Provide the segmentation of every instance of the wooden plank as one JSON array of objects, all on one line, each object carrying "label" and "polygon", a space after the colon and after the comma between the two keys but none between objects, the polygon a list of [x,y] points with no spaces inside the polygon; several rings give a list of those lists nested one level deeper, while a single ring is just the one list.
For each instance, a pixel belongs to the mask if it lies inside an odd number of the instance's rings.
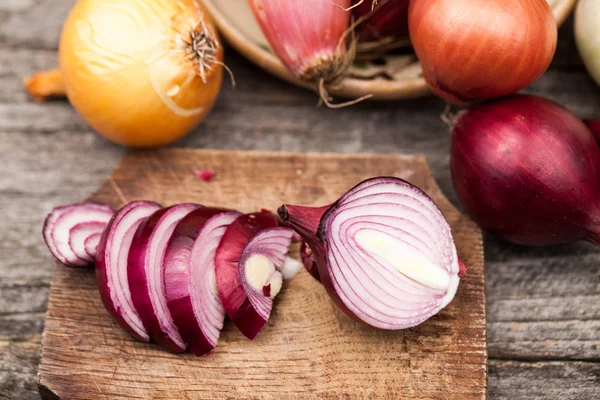
[{"label": "wooden plank", "polygon": [[543,362],[531,363],[507,361],[490,361],[489,369],[490,399],[531,400],[545,400],[549,399],[572,400],[588,400],[600,398],[600,364],[596,363],[576,362]]},{"label": "wooden plank", "polygon": [[[304,271],[287,286],[267,327],[254,342],[249,342],[228,323],[218,346],[209,357],[196,358],[189,354],[173,355],[129,338],[108,316],[100,302],[93,273],[89,271],[72,271],[56,265],[50,294],[40,369],[40,386],[60,397],[72,399],[103,395],[113,398],[129,396],[140,398],[156,397],[228,398],[232,396],[267,399],[376,397],[395,399],[399,393],[412,398],[482,399],[486,397],[486,367],[483,251],[480,231],[446,201],[431,176],[424,157],[409,156],[255,153],[206,150],[164,150],[156,152],[135,152],[125,158],[106,184],[92,199],[117,206],[130,199],[148,198],[167,204],[194,200],[249,212],[263,207],[274,209],[283,203],[328,204],[356,183],[370,176],[385,175],[401,176],[423,188],[438,202],[452,227],[460,256],[469,266],[469,275],[462,279],[456,299],[442,313],[416,328],[395,332],[380,331],[357,324],[334,306],[318,283]],[[192,172],[199,164],[218,172],[215,180],[208,184],[198,179]]]}]

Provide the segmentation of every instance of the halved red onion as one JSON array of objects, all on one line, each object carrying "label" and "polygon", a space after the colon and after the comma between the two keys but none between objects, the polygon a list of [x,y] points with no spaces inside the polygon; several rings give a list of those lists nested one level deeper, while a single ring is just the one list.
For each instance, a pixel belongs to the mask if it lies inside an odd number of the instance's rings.
[{"label": "halved red onion", "polygon": [[85,251],[84,243],[87,237],[86,235],[97,233],[98,229],[86,230],[87,228],[81,226],[84,224],[97,223],[105,226],[115,213],[110,207],[100,204],[87,202],[69,205],[55,208],[48,216],[45,221],[43,229],[43,237],[50,251],[61,263],[68,267],[77,268],[86,266],[91,264],[93,260]]},{"label": "halved red onion", "polygon": [[360,321],[377,328],[395,330],[408,328],[418,325],[439,312],[454,298],[459,282],[459,262],[450,227],[439,209],[431,198],[420,189],[401,179],[390,177],[381,177],[364,181],[352,189],[332,205],[319,208],[292,206],[282,206],[279,210],[280,217],[304,237],[314,254],[321,281],[332,299],[349,315]]},{"label": "halved red onion", "polygon": [[277,217],[269,211],[240,216],[231,224],[225,233],[217,250],[215,258],[217,288],[227,314],[239,330],[249,339],[254,339],[267,322],[272,306],[272,300],[281,288],[281,269],[286,259],[293,233],[290,229],[278,227]]},{"label": "halved red onion", "polygon": [[[127,272],[128,267],[127,260],[133,237],[137,229],[144,219],[148,217],[161,208],[159,204],[147,201],[134,201],[121,208],[109,223],[97,246],[96,273],[101,298],[107,310],[120,325],[133,336],[143,341],[149,341],[148,334],[132,301]],[[93,246],[94,234],[86,242],[86,247]]]},{"label": "halved red onion", "polygon": [[168,308],[181,336],[193,354],[201,356],[215,349],[224,322],[225,312],[217,290],[215,272],[215,256],[216,250],[228,226],[242,214],[206,207],[195,210],[182,219],[177,225],[168,243],[163,263],[165,288]]},{"label": "halved red onion", "polygon": [[163,348],[174,353],[186,351],[186,344],[179,333],[167,306],[163,269],[163,262],[167,244],[178,222],[187,215],[202,206],[194,204],[181,204],[164,209],[159,210],[141,223],[134,235],[128,259],[128,277],[133,303],[140,316],[144,326],[152,339]]}]

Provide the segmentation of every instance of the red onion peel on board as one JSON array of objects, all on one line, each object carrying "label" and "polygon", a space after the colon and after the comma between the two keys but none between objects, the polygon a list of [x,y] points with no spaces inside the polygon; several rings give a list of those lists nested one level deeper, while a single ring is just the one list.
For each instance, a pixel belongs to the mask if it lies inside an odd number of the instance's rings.
[{"label": "red onion peel on board", "polygon": [[167,245],[163,269],[167,304],[172,317],[183,339],[188,345],[191,352],[198,356],[206,354],[214,349],[222,329],[226,313],[224,309],[216,286],[215,261],[216,250],[228,226],[241,215],[240,213],[205,207],[191,212],[178,223]]},{"label": "red onion peel on board", "polygon": [[179,221],[193,211],[201,207],[196,204],[181,204],[159,210],[143,221],[138,228],[133,238],[128,258],[128,279],[133,303],[140,316],[144,326],[153,340],[160,346],[168,351],[176,353],[185,351],[186,345],[179,332],[168,309],[164,281],[164,266],[163,262],[168,242]]},{"label": "red onion peel on board", "polygon": [[278,212],[281,219],[300,234],[311,248],[318,270],[320,279],[329,295],[340,308],[353,318],[376,328],[394,330],[409,328],[420,324],[437,313],[451,302],[455,295],[459,284],[459,273],[466,268],[460,266],[450,227],[434,201],[420,189],[398,178],[388,177],[379,177],[362,182],[331,205],[317,208],[286,205],[281,207]]},{"label": "red onion peel on board", "polygon": [[128,278],[128,256],[135,232],[144,219],[148,217],[161,208],[159,204],[147,201],[134,201],[121,208],[109,223],[104,232],[98,246],[98,253],[96,261],[96,276],[98,283],[101,300],[109,313],[124,329],[137,339],[147,342],[149,338],[148,334],[133,303]]}]

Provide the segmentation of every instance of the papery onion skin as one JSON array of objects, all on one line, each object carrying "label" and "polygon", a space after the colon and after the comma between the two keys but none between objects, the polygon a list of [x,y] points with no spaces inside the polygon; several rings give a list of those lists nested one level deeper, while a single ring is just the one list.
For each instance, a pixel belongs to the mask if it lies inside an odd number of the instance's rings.
[{"label": "papery onion skin", "polygon": [[343,73],[347,55],[344,34],[348,30],[351,13],[343,10],[351,7],[351,0],[324,1],[320,0],[249,0],[249,4],[264,34],[272,48],[282,62],[293,75],[303,80],[316,83],[322,80],[329,82],[334,80]]},{"label": "papery onion skin", "polygon": [[[287,205],[280,207],[278,213],[281,219],[300,234],[312,249],[320,280],[335,304],[349,316],[365,324],[376,328],[390,330],[406,329],[418,325],[436,314],[448,304],[455,296],[459,280],[459,273],[466,273],[466,267],[458,259],[450,229],[441,212],[430,197],[418,188],[398,178],[390,177],[377,177],[365,181],[353,188],[332,205],[318,208]],[[449,285],[446,290],[431,298],[428,304],[429,309],[421,314],[414,314],[407,322],[406,316],[382,321],[367,316],[365,311],[373,310],[366,300],[366,295],[360,291],[367,291],[362,287],[348,287],[355,293],[352,299],[346,293],[341,291],[333,270],[331,255],[332,248],[337,248],[337,239],[334,235],[331,225],[337,217],[336,213],[344,207],[361,202],[354,197],[373,185],[396,185],[410,191],[426,205],[429,213],[435,214],[439,225],[436,229],[441,229],[447,245],[444,249],[449,264],[444,266],[449,277]],[[352,258],[352,253],[361,251],[356,241],[353,249],[345,249],[344,254]],[[352,268],[339,266],[337,272],[353,274]],[[376,218],[398,218],[398,216],[381,214]],[[366,305],[358,306],[353,301],[366,302]],[[363,219],[372,219],[372,214],[362,216]],[[369,293],[370,296],[378,296],[380,293]],[[401,308],[405,305],[400,302],[396,306]],[[384,190],[380,195],[390,195]],[[365,267],[373,267],[365,261]],[[397,210],[404,208],[398,204]],[[358,209],[362,205],[352,206]]]},{"label": "papery onion skin", "polygon": [[159,210],[143,221],[134,235],[128,258],[128,279],[133,303],[143,323],[151,338],[161,347],[171,352],[176,353],[185,351],[186,346],[177,329],[168,308],[164,284],[163,261],[168,241],[177,224],[183,217],[201,206],[194,204],[178,204],[178,205]]},{"label": "papery onion skin", "polygon": [[215,58],[218,63],[223,62],[223,51],[215,28],[198,2],[193,0],[172,1],[168,0],[80,0],[75,5],[64,24],[59,47],[60,68],[69,100],[86,122],[108,139],[120,144],[135,147],[151,147],[171,143],[187,134],[204,119],[214,104],[222,82],[222,66],[212,62],[203,79],[198,72],[197,58],[185,53],[191,47],[184,42],[192,42],[191,34],[200,25],[217,47]]},{"label": "papery onion skin", "polygon": [[459,104],[470,101],[497,98],[514,93],[530,85],[547,70],[557,47],[557,25],[551,8],[546,0],[419,0],[410,2],[409,15],[410,38],[423,69],[423,75],[435,94],[452,103]]},{"label": "papery onion skin", "polygon": [[[218,332],[222,329],[225,313],[217,292],[216,295],[217,304],[207,304],[201,296],[203,290],[210,284],[210,267],[214,274],[214,253],[228,225],[241,214],[220,209],[204,207],[196,210],[184,217],[177,225],[168,243],[164,262],[165,288],[168,308],[182,337],[186,341],[191,352],[197,356],[205,355],[214,349],[216,343],[204,329],[205,325],[213,322],[202,321],[202,317],[207,318],[208,314],[222,313],[219,321],[214,321],[218,326]],[[201,252],[212,251],[212,258],[208,260],[203,260]],[[216,245],[210,250],[205,249],[216,239]],[[208,261],[212,265],[194,265],[203,261]],[[214,306],[216,309],[206,310]],[[214,237],[215,233],[221,236]],[[198,319],[199,314],[204,314]],[[211,243],[206,242],[210,239]]]},{"label": "papery onion skin", "polygon": [[[123,298],[117,294],[117,290],[123,289],[129,291],[126,271],[113,270],[119,267],[119,261],[127,262],[127,258],[134,233],[142,220],[161,208],[159,204],[147,201],[134,201],[126,205],[115,214],[105,229],[98,246],[95,268],[100,297],[107,311],[117,321],[121,327],[138,340],[148,342],[149,336],[140,319],[136,309],[133,305],[130,292],[122,293]],[[116,288],[119,282],[127,286],[124,288]],[[122,304],[123,299],[127,304]]]},{"label": "papery onion skin", "polygon": [[579,118],[557,103],[536,96],[516,95],[498,101],[475,106],[459,115],[452,131],[451,168],[454,187],[463,206],[471,218],[485,230],[508,241],[522,245],[541,246],[566,243],[582,239],[598,243],[600,191],[600,151],[594,137]]},{"label": "papery onion skin", "polygon": [[240,331],[249,339],[253,339],[264,326],[264,320],[256,311],[242,288],[242,281],[239,275],[239,268],[238,263],[246,246],[252,237],[262,230],[279,226],[275,215],[267,211],[260,212],[241,216],[229,226],[219,245],[215,258],[217,285],[218,291],[228,316]]},{"label": "papery onion skin", "polygon": [[598,85],[600,85],[600,47],[598,44],[600,40],[600,3],[596,0],[579,0],[576,8],[574,25],[575,39],[579,53],[589,73]]},{"label": "papery onion skin", "polygon": [[360,38],[365,41],[379,40],[385,38],[393,38],[400,39],[408,37],[408,16],[409,0],[390,0],[385,3],[381,1],[373,8],[373,0],[353,0],[354,5],[361,3],[353,8],[353,13],[357,21],[363,17],[368,16],[357,28]]}]

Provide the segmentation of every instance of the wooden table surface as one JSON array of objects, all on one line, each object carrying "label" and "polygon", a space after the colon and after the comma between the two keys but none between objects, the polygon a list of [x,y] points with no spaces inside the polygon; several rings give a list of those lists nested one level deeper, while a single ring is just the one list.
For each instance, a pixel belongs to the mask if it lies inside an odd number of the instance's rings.
[{"label": "wooden table surface", "polygon": [[[80,200],[93,191],[107,176],[125,151],[93,133],[66,102],[59,101],[41,105],[32,102],[21,88],[20,78],[36,70],[53,67],[57,62],[56,47],[61,24],[74,0],[0,0],[0,399],[38,399],[36,377],[52,261],[40,235],[43,218],[53,206]],[[489,394],[490,399],[600,399],[600,249],[585,243],[538,249],[513,246],[486,236],[486,267],[488,316]],[[384,103],[366,103],[340,110],[317,108],[314,94],[288,85],[264,73],[232,51],[228,51],[226,62],[234,71],[238,85],[234,90],[226,83],[213,113],[196,132],[178,143],[178,147],[296,151],[425,153],[435,176],[448,198],[456,204],[448,169],[449,131],[439,117],[445,103],[434,98]],[[572,37],[572,20],[560,30],[560,48],[553,66],[529,91],[557,100],[583,117],[600,116],[600,91],[581,66]]]}]

